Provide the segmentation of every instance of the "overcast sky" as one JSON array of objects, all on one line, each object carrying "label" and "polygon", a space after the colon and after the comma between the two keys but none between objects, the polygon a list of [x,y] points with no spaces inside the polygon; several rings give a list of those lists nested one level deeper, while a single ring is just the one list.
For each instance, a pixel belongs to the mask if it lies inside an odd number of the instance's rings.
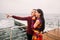
[{"label": "overcast sky", "polygon": [[25,15],[30,15],[31,10],[35,8],[41,8],[44,12],[44,14],[53,14],[51,13],[55,14],[53,13],[58,14],[60,13],[60,0],[0,0],[0,13],[7,13],[20,14],[20,15],[25,14],[23,15],[27,14]]}]

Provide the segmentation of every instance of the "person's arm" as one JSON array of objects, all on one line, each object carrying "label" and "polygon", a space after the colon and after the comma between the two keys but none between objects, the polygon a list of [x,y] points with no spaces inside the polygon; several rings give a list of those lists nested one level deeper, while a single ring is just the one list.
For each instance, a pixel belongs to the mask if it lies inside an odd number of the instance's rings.
[{"label": "person's arm", "polygon": [[[34,29],[40,26],[37,26],[42,23],[38,20],[36,20],[36,21],[33,27],[34,27]],[[35,30],[33,30],[34,32],[39,33],[39,31]]]},{"label": "person's arm", "polygon": [[37,19],[33,27],[35,28],[38,27],[38,26],[40,23],[39,19],[38,21]]},{"label": "person's arm", "polygon": [[29,17],[23,17],[15,16],[13,15],[12,17],[19,20],[28,20]]}]

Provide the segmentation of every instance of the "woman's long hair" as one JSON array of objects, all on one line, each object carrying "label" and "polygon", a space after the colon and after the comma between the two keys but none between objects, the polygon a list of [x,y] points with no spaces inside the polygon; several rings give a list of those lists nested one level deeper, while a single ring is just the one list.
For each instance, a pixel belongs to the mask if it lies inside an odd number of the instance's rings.
[{"label": "woman's long hair", "polygon": [[45,28],[45,21],[44,17],[43,12],[41,9],[37,9],[37,12],[41,14],[40,17],[40,18],[42,21],[42,28],[41,26],[42,30],[41,30],[42,32]]}]

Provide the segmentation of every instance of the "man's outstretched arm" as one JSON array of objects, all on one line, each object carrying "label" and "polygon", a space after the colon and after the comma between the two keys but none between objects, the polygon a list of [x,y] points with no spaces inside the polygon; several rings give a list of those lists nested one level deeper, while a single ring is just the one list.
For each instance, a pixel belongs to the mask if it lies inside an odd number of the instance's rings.
[{"label": "man's outstretched arm", "polygon": [[13,14],[12,18],[20,20],[28,20],[29,17],[25,17],[15,16]]}]

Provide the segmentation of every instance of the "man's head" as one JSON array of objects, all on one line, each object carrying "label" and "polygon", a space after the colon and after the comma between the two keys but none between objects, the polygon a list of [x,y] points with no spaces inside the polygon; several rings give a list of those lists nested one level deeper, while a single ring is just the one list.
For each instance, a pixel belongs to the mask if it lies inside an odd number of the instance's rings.
[{"label": "man's head", "polygon": [[33,9],[31,13],[32,16],[35,16],[36,10],[37,9]]}]

